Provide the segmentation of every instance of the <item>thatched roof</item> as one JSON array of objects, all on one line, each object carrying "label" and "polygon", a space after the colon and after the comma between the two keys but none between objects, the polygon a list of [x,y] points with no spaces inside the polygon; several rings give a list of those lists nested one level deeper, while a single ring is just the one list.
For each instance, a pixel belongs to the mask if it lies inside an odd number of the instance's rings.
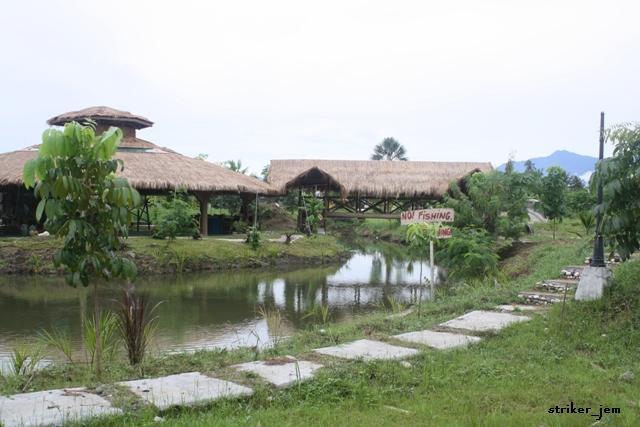
[{"label": "thatched roof", "polygon": [[[268,182],[281,192],[300,186],[306,187],[323,186],[329,183],[332,190],[340,189],[349,194],[359,193],[360,195],[374,197],[441,197],[448,189],[451,181],[458,181],[475,172],[493,170],[489,162],[439,162],[417,161],[388,161],[314,160],[271,160]],[[336,183],[331,184],[327,177]]]},{"label": "thatched roof", "polygon": [[[46,122],[51,125],[63,125],[68,122],[91,119],[102,127],[113,125],[123,129],[124,135],[115,157],[124,161],[124,170],[117,174],[125,178],[137,189],[144,192],[159,192],[181,188],[193,192],[272,194],[277,192],[270,185],[259,180],[206,161],[188,157],[135,136],[135,130],[152,126],[153,122],[144,117],[108,107],[100,106],[62,114],[52,118]],[[22,172],[25,162],[37,156],[37,146],[32,146],[21,150],[0,154],[0,186],[22,185]]]},{"label": "thatched roof", "polygon": [[[209,162],[184,156],[169,149],[160,147],[150,142],[136,138],[123,138],[120,148],[115,157],[124,161],[124,170],[117,174],[127,179],[138,191],[157,192],[183,188],[191,192],[246,193],[272,194],[276,191],[269,185],[254,178],[239,173]],[[0,186],[22,185],[22,172],[25,161],[37,157],[37,146],[33,146],[21,150],[0,154]]]},{"label": "thatched roof", "polygon": [[152,126],[153,122],[143,116],[135,115],[131,113],[104,106],[95,106],[76,111],[64,113],[46,120],[48,125],[63,125],[68,122],[75,121],[80,121],[90,119],[99,123],[121,127],[125,126],[140,129]]}]

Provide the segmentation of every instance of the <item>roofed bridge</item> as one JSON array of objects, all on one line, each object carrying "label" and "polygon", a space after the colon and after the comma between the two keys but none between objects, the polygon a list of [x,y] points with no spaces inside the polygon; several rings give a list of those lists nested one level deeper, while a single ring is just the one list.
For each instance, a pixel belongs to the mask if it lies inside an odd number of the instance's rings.
[{"label": "roofed bridge", "polygon": [[[341,218],[382,218],[391,219],[400,218],[400,212],[406,210],[424,208],[443,197],[452,182],[460,182],[475,172],[486,172],[493,169],[489,162],[451,162],[405,161],[351,160],[316,160],[299,159],[295,160],[271,160],[268,182],[281,193],[297,189],[301,205],[303,190],[311,190],[322,197],[326,217]],[[303,225],[300,215],[299,226]]]}]

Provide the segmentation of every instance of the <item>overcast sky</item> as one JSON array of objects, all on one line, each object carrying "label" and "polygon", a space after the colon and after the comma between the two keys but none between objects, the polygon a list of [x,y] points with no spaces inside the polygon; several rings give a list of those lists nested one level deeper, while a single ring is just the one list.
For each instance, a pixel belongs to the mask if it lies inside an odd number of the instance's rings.
[{"label": "overcast sky", "polygon": [[369,1],[263,1],[33,1],[4,1],[0,18],[0,129],[0,153],[38,143],[48,117],[89,106],[105,105],[143,115],[156,123],[137,135],[191,156],[208,152],[210,160],[242,159],[256,173],[272,158],[368,159],[374,144],[391,135],[406,146],[410,160],[505,162],[511,153],[517,160],[549,154],[559,148],[585,154],[596,155],[599,112],[605,110],[608,123],[640,120],[640,1],[537,0]]}]

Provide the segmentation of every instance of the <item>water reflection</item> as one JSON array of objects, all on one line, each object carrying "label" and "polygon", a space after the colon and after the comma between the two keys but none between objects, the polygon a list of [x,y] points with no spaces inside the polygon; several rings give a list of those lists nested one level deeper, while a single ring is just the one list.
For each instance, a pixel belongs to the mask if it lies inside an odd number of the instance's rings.
[{"label": "water reflection", "polygon": [[[409,261],[403,254],[374,251],[357,251],[345,264],[326,267],[305,268],[291,271],[247,270],[228,272],[184,275],[180,277],[140,277],[136,284],[137,291],[148,296],[152,303],[164,301],[158,308],[158,334],[154,344],[157,351],[192,351],[203,348],[233,348],[241,346],[266,346],[271,342],[267,323],[256,312],[256,306],[276,307],[284,313],[284,333],[289,334],[311,320],[304,316],[317,305],[330,305],[333,321],[341,321],[373,307],[390,297],[403,301],[416,301],[419,295],[420,271],[423,277],[429,276],[428,266],[416,261]],[[82,355],[82,316],[91,309],[90,290],[70,288],[59,278],[32,277],[0,277],[0,360],[7,358],[12,344],[23,337],[33,337],[38,329],[57,327],[67,331],[71,335],[78,357]],[[100,286],[100,298],[104,307],[114,306],[122,291],[119,285]],[[423,298],[429,298],[428,288],[423,291]]]}]

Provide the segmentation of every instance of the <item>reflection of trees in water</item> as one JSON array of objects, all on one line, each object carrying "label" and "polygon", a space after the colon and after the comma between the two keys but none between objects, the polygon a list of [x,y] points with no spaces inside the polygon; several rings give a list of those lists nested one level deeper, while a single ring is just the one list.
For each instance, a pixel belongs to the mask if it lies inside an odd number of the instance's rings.
[{"label": "reflection of trees in water", "polygon": [[[225,325],[240,325],[256,319],[256,306],[260,304],[281,309],[290,323],[298,325],[306,321],[303,316],[318,305],[332,305],[333,318],[337,320],[381,299],[393,296],[416,301],[416,288],[392,285],[392,282],[400,283],[418,267],[414,262],[405,263],[409,258],[394,249],[371,253],[368,281],[366,263],[362,283],[355,283],[351,286],[330,286],[327,278],[336,274],[344,265],[282,271],[270,270],[244,270],[210,273],[186,274],[177,277],[157,276],[140,277],[136,285],[139,292],[148,296],[153,303],[165,301],[158,309],[160,333],[168,343],[188,340],[196,330],[201,336],[213,334]],[[81,330],[77,320],[85,311],[86,290],[69,288],[61,278],[40,278],[31,276],[25,277],[0,278],[0,338],[3,333],[32,333],[39,328],[56,326],[67,328],[74,339],[79,339]],[[106,305],[119,297],[121,284],[111,283],[100,287],[100,295]]]},{"label": "reflection of trees in water", "polygon": [[374,284],[382,283],[382,264],[383,262],[380,255],[377,253],[374,254],[372,259],[370,276],[369,283]]}]

